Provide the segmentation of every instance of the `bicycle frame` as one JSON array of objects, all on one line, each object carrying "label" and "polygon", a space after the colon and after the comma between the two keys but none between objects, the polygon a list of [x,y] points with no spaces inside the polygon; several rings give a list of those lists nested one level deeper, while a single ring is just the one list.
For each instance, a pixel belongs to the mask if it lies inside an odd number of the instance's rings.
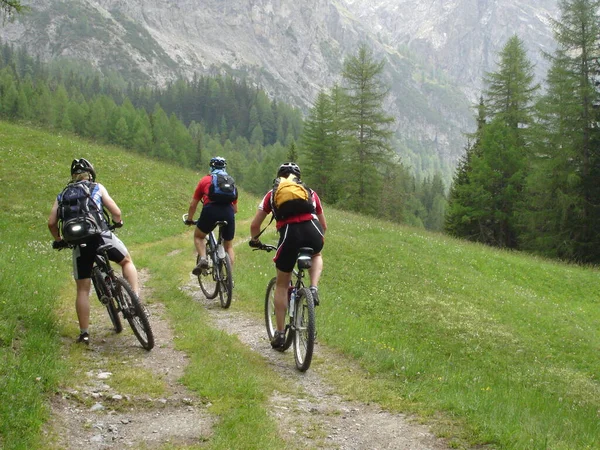
[{"label": "bicycle frame", "polygon": [[[312,249],[302,248],[299,252],[295,268],[292,276],[295,277],[288,290],[288,302],[285,323],[285,344],[276,350],[285,351],[293,344],[294,350],[294,356],[298,370],[305,371],[309,368],[312,358],[316,334],[315,307],[311,290],[304,285],[305,270],[310,268]],[[276,287],[277,278],[275,277],[268,282],[265,299],[265,321],[269,340],[273,339],[276,327],[276,319],[274,294]],[[275,246],[263,245],[260,249],[268,251],[276,250]]]},{"label": "bicycle frame", "polygon": [[[217,221],[215,224],[219,231],[213,230],[207,234],[205,239],[206,251],[206,256],[209,261],[209,267],[203,270],[197,275],[200,288],[208,300],[213,299],[219,296],[221,307],[225,309],[230,307],[232,299],[233,282],[232,278],[231,261],[223,246],[222,227],[228,224],[226,221]],[[187,219],[187,213],[182,216],[184,223],[191,224]],[[198,255],[196,262],[198,264],[200,256]]]}]

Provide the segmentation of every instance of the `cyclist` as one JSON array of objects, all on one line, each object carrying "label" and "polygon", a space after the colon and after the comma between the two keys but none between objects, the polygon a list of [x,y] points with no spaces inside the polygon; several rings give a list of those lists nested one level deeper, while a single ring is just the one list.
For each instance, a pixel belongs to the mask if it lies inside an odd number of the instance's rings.
[{"label": "cyclist", "polygon": [[[104,231],[84,245],[76,245],[73,249],[73,268],[76,285],[76,311],[78,318],[80,332],[77,343],[89,344],[89,328],[91,275],[97,248],[102,245],[111,243],[112,247],[108,252],[109,259],[121,265],[123,275],[129,283],[135,293],[139,295],[138,278],[137,270],[127,249],[121,240],[108,229],[108,224],[103,223]],[[71,183],[91,181],[93,185],[91,196],[101,212],[104,207],[110,212],[113,224],[117,227],[121,227],[123,223],[120,209],[102,184],[95,183],[96,173],[92,164],[84,158],[72,160],[71,167]],[[48,220],[48,227],[54,239],[53,248],[58,249],[67,247],[60,234],[58,213],[60,193],[53,204]]]},{"label": "cyclist", "polygon": [[[327,226],[320,199],[316,192],[311,191],[314,208],[314,213],[301,213],[293,215],[281,220],[275,215],[277,229],[280,235],[274,260],[277,269],[276,286],[274,296],[275,310],[277,329],[270,345],[276,349],[281,348],[285,341],[285,315],[287,307],[287,294],[298,252],[301,247],[309,247],[313,249],[312,266],[309,270],[311,284],[310,288],[317,305],[319,301],[318,292],[318,284],[323,267],[323,261],[321,253],[324,243],[324,236]],[[258,238],[261,226],[266,217],[273,212],[271,201],[272,191],[268,191],[263,198],[251,223],[250,230],[252,238],[249,244],[253,247],[258,247],[262,245]],[[280,166],[277,173],[277,177],[286,177],[292,174],[300,179],[301,173],[300,167],[296,163],[288,162]]]},{"label": "cyclist", "polygon": [[194,225],[193,218],[200,201],[203,205],[194,233],[194,243],[200,259],[196,267],[191,271],[196,276],[200,274],[202,270],[208,268],[208,262],[206,256],[206,249],[205,238],[210,232],[214,230],[217,221],[227,221],[227,225],[223,229],[223,245],[225,250],[229,255],[232,267],[233,265],[235,256],[233,246],[233,241],[235,234],[235,215],[237,212],[237,199],[228,203],[214,202],[209,199],[209,189],[212,182],[212,174],[217,171],[223,171],[227,165],[226,159],[222,157],[216,156],[211,159],[209,164],[210,168],[210,173],[202,178],[196,187],[189,207],[186,225]]}]

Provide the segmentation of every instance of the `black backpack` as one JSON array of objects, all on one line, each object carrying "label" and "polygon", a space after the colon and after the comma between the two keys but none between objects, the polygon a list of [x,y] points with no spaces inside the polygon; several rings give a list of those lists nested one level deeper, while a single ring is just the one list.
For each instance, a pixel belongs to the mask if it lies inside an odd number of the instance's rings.
[{"label": "black backpack", "polygon": [[235,184],[235,180],[223,170],[217,170],[212,172],[212,180],[209,188],[208,197],[211,202],[218,203],[230,203],[236,200],[238,197],[237,189]]},{"label": "black backpack", "polygon": [[73,245],[85,244],[103,231],[108,230],[106,213],[98,207],[92,198],[92,193],[97,184],[86,181],[80,181],[73,183],[69,183],[58,196],[58,216],[60,223],[60,232],[64,241]]}]

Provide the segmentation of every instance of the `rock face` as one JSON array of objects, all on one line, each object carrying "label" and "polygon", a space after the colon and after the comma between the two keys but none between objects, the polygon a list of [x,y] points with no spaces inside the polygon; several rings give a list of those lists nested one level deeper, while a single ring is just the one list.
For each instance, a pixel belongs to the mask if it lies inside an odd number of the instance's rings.
[{"label": "rock face", "polygon": [[413,53],[433,66],[449,74],[471,95],[476,95],[480,89],[484,73],[495,70],[498,52],[515,33],[524,42],[531,60],[536,63],[538,76],[541,80],[545,75],[548,65],[541,52],[552,52],[555,46],[551,28],[551,19],[558,16],[557,0],[538,0],[534,2],[527,0],[432,0],[425,2],[417,0],[345,0],[358,19],[371,24],[373,32],[384,35],[394,47],[405,46]]},{"label": "rock face", "polygon": [[0,39],[26,48],[46,60],[62,57],[87,60],[100,69],[117,71],[127,79],[162,85],[180,76],[191,77],[195,74],[227,73],[254,83],[273,97],[307,110],[321,89],[328,89],[338,81],[345,56],[355,54],[361,43],[368,44],[377,59],[386,61],[385,80],[391,88],[386,108],[394,117],[401,155],[417,171],[442,170],[447,180],[464,147],[463,133],[474,127],[472,104],[480,93],[484,71],[494,70],[497,53],[512,34],[518,34],[526,44],[541,76],[546,68],[539,50],[552,50],[552,41],[548,17],[556,14],[556,0],[539,0],[534,7],[525,0],[285,0],[46,0],[29,0],[31,12],[0,28]]}]

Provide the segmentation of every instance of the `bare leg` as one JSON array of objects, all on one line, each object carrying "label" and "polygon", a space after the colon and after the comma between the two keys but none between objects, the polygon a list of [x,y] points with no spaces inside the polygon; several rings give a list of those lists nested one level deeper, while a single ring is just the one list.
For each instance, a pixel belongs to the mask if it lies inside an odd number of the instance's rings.
[{"label": "bare leg", "polygon": [[206,258],[206,242],[205,244],[206,233],[202,232],[198,227],[196,227],[194,233],[194,244],[197,252],[200,257]]},{"label": "bare leg", "polygon": [[285,330],[285,318],[287,307],[288,288],[290,284],[292,273],[288,273],[277,270],[277,275],[275,292],[274,297],[277,330],[281,332]]},{"label": "bare leg", "polygon": [[89,298],[91,285],[91,278],[81,279],[76,280],[77,295],[76,296],[76,313],[77,313],[80,330],[86,330],[89,328],[90,306]]},{"label": "bare leg", "polygon": [[139,296],[138,274],[135,266],[129,254],[118,264],[121,266],[123,275],[128,282],[135,293]]},{"label": "bare leg", "polygon": [[233,241],[229,240],[231,241],[223,241],[223,246],[226,252],[229,254],[230,260],[232,266],[233,268],[234,263],[235,255],[233,247]]},{"label": "bare leg", "polygon": [[323,267],[323,261],[321,253],[312,256],[312,265],[309,271],[310,278],[311,282],[311,286],[318,286]]}]

